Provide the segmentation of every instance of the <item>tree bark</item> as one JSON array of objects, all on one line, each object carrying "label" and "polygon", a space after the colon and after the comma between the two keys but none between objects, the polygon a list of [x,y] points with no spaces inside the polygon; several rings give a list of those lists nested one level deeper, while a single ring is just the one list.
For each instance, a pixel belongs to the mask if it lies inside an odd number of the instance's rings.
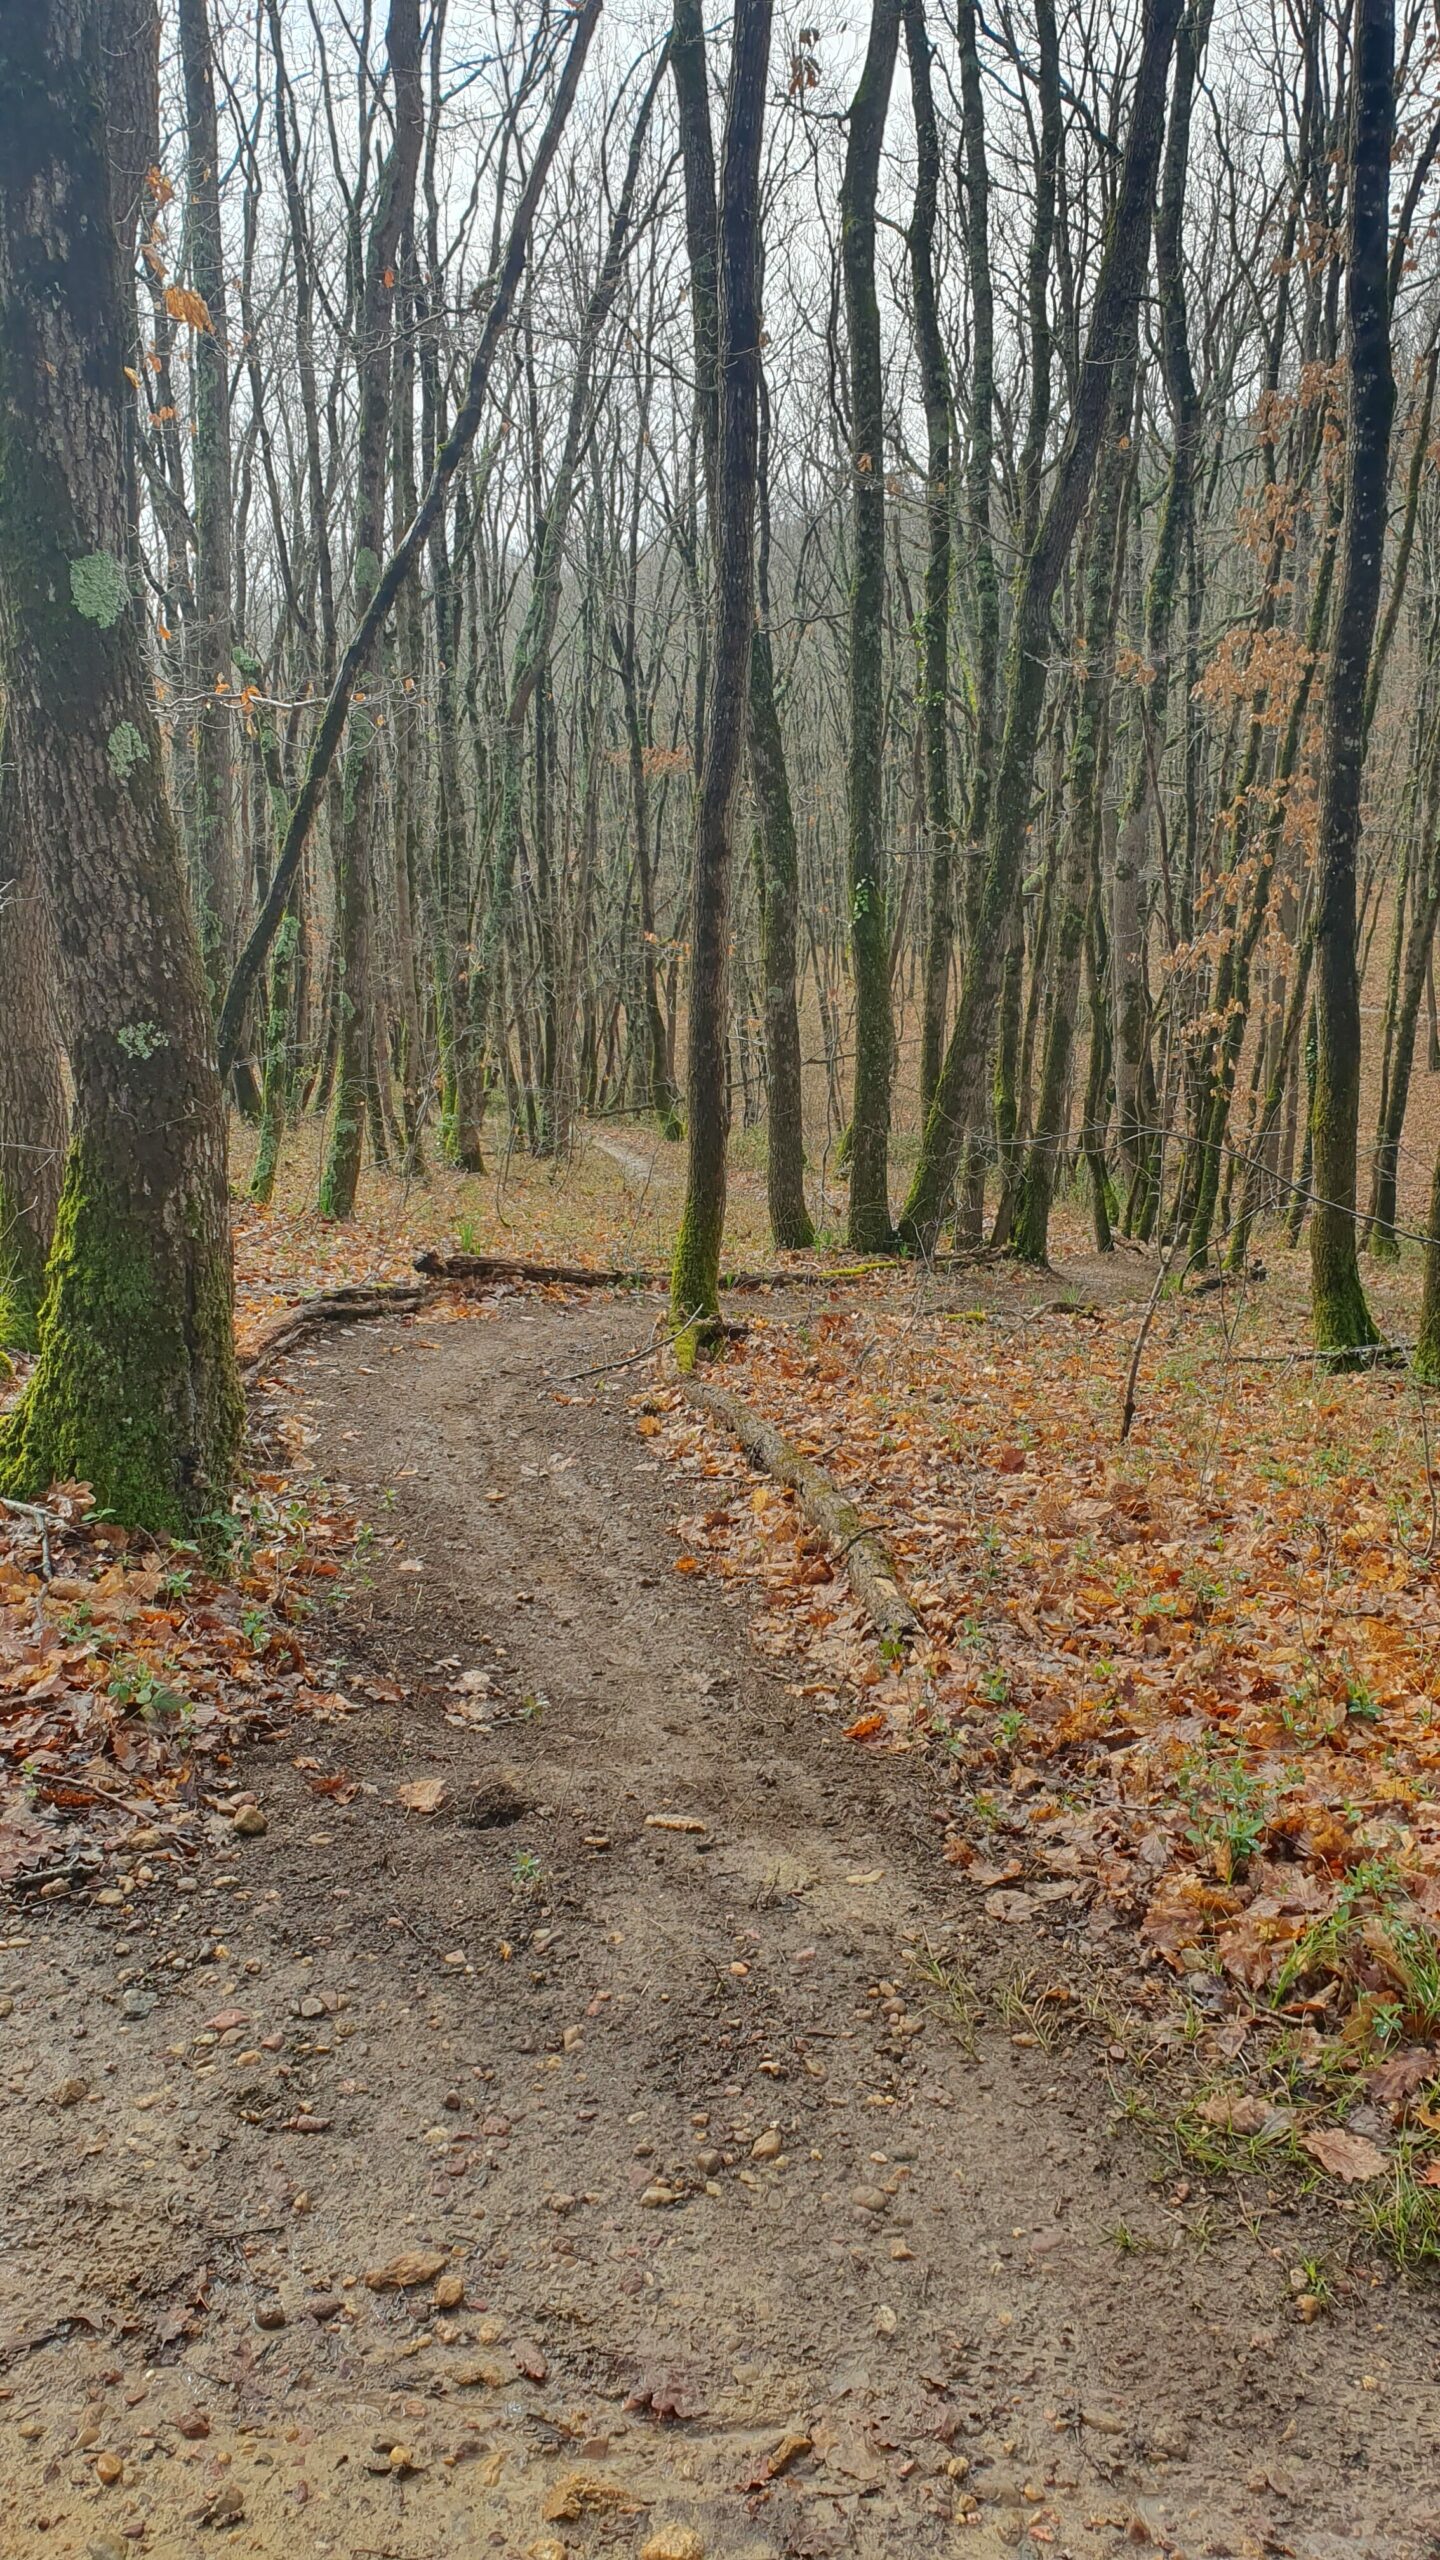
[{"label": "tree bark", "polygon": [[68,1133],[68,1112],[56,1002],[53,939],[37,867],[25,849],[14,752],[0,728],[0,1349],[35,1350],[45,1268],[58,1205]]},{"label": "tree bark", "polygon": [[237,883],[233,757],[236,736],[228,696],[233,677],[231,429],[227,298],[219,197],[219,157],[209,0],[178,0],[178,22],[185,97],[189,263],[192,287],[205,306],[207,321],[191,330],[191,365],[195,546],[193,619],[187,632],[188,671],[198,699],[195,721],[193,873],[202,952],[214,1004],[220,1003],[234,954]]},{"label": "tree bark", "polygon": [[35,0],[0,17],[0,573],[4,661],[24,823],[42,870],[55,927],[61,1009],[74,1089],[73,1129],[41,1316],[39,1361],[23,1403],[0,1437],[0,1484],[9,1495],[36,1498],[56,1479],[82,1479],[120,1520],[158,1531],[191,1530],[228,1505],[242,1413],[235,1365],[223,1115],[199,953],[164,776],[130,562],[134,493],[124,369],[131,356],[134,304],[129,275],[137,192],[118,119],[133,109],[135,81],[155,77],[156,21],[131,0]]},{"label": "tree bark", "polygon": [[727,1081],[728,965],[734,810],[743,759],[755,593],[754,522],[757,471],[759,339],[758,292],[759,170],[771,25],[771,0],[737,0],[718,202],[718,321],[715,447],[715,594],[703,765],[697,796],[692,897],[686,1194],[672,1272],[670,1308],[683,1360],[717,1325],[720,1254],[724,1229],[729,1102]]},{"label": "tree bark", "polygon": [[1360,1279],[1355,1215],[1361,1036],[1356,944],[1356,861],[1365,748],[1368,679],[1379,604],[1386,519],[1389,447],[1395,401],[1388,274],[1389,185],[1395,121],[1393,0],[1356,0],[1349,156],[1350,206],[1346,287],[1348,386],[1343,518],[1335,623],[1327,668],[1318,829],[1315,984],[1316,1072],[1311,1116],[1314,1201],[1311,1229],[1312,1322],[1316,1347],[1344,1365],[1379,1341]]},{"label": "tree bark", "polygon": [[888,1193],[888,1161],[894,1041],[882,793],[884,732],[885,473],[881,321],[876,286],[875,233],[879,168],[899,34],[899,0],[873,0],[866,57],[852,105],[840,200],[841,254],[849,355],[852,563],[850,614],[848,782],[848,883],[855,1000],[855,1063],[849,1135],[850,1185],[848,1236],[853,1249],[886,1250],[893,1240]]}]

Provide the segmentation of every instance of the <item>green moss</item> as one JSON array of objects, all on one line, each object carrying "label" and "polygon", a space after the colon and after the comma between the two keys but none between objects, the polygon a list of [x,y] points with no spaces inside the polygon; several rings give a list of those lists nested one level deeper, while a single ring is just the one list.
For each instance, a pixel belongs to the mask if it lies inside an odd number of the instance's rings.
[{"label": "green moss", "polygon": [[113,771],[120,782],[124,783],[136,765],[148,760],[149,751],[138,730],[132,722],[122,719],[110,733],[107,742],[107,754]]},{"label": "green moss", "polygon": [[129,600],[124,564],[107,552],[100,551],[70,562],[70,589],[75,609],[86,619],[107,630],[116,623]]},{"label": "green moss", "polygon": [[192,1250],[181,1255],[181,1269],[162,1260],[163,1242],[115,1196],[103,1167],[78,1143],[71,1150],[38,1322],[39,1360],[26,1397],[0,1430],[0,1491],[18,1499],[41,1499],[54,1481],[79,1480],[92,1486],[99,1507],[127,1525],[169,1534],[191,1531],[227,1501],[242,1419],[241,1395],[234,1363],[229,1278],[223,1249],[209,1259]]}]

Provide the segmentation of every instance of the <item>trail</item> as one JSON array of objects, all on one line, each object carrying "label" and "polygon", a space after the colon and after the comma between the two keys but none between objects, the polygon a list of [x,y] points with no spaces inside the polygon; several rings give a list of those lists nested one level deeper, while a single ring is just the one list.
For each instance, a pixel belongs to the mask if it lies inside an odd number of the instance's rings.
[{"label": "trail", "polygon": [[[1133,2552],[1421,2556],[1440,2533],[1432,2455],[1440,2409],[1425,2301],[1394,2283],[1310,2328],[1293,2318],[1286,2248],[1177,2205],[1174,2175],[1116,2115],[1091,2052],[966,2025],[926,1988],[924,1950],[960,1973],[990,1961],[962,1880],[941,1862],[920,1764],[867,1758],[758,1661],[726,1593],[672,1569],[675,1490],[626,1420],[634,1373],[556,1388],[555,1380],[639,1347],[651,1310],[631,1302],[557,1307],[509,1297],[491,1318],[390,1324],[323,1343],[287,1364],[322,1473],[347,1481],[380,1534],[335,1628],[349,1717],[296,1730],[268,1764],[248,1767],[269,1823],[199,1888],[126,1914],[51,1909],[17,1924],[0,1956],[7,2072],[0,2549],[73,2558],[191,2560],[215,2523],[230,2554],[642,2554],[663,2560]],[[408,2251],[443,2257],[442,2286],[373,2292],[362,2275]],[[397,1786],[432,1778],[445,1794],[429,1818],[396,1802]]]}]

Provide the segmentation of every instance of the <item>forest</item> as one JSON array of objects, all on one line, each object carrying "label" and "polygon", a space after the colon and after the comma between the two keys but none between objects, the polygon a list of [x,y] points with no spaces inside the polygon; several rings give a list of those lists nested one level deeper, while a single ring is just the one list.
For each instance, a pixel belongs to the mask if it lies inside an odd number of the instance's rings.
[{"label": "forest", "polygon": [[1012,2549],[1432,2552],[1433,2272],[1440,2263],[1440,998],[1440,18],[1431,0],[888,0],[800,20],[757,0],[0,0],[0,2118],[0,2552],[179,2556],[224,2530],[237,2550],[772,2560]]}]

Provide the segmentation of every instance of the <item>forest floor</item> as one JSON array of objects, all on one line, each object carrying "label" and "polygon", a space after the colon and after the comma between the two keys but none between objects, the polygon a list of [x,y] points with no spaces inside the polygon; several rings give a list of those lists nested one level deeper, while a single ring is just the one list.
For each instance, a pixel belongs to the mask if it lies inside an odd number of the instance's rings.
[{"label": "forest floor", "polygon": [[[1117,1398],[1154,1267],[1072,1258],[1055,1270],[806,1279],[731,1307],[751,1327],[726,1376],[851,1483],[900,1556],[928,1629],[919,1662],[882,1659],[829,1561],[646,1354],[664,1323],[660,1296],[505,1289],[301,1346],[257,1396],[252,1546],[235,1586],[58,1530],[45,1587],[33,1540],[9,1561],[6,1716],[51,1717],[0,1820],[15,1852],[1,1926],[0,2551],[88,2560],[230,2551],[412,2560],[485,2553],[706,2560],[968,2553],[1433,2554],[1440,2540],[1433,2282],[1393,2261],[1425,2246],[1434,2128],[1425,2017],[1388,1973],[1403,1912],[1427,1909],[1435,1615],[1422,1425],[1401,1379],[1318,1383],[1306,1362],[1244,1363],[1297,1339],[1294,1281],[1162,1310],[1145,1360],[1134,1441],[1116,1451]],[[243,1323],[326,1279],[401,1275],[424,1230],[391,1218],[321,1246],[302,1219],[241,1217]],[[598,1255],[652,1259],[672,1177],[638,1135],[639,1171],[592,1160],[576,1215]],[[485,1249],[575,1249],[534,1184],[496,1217],[440,1201],[446,1234]],[[23,1840],[66,1823],[95,1844],[45,1892],[26,1890]],[[1384,1867],[1345,1903],[1360,1849]]]}]

